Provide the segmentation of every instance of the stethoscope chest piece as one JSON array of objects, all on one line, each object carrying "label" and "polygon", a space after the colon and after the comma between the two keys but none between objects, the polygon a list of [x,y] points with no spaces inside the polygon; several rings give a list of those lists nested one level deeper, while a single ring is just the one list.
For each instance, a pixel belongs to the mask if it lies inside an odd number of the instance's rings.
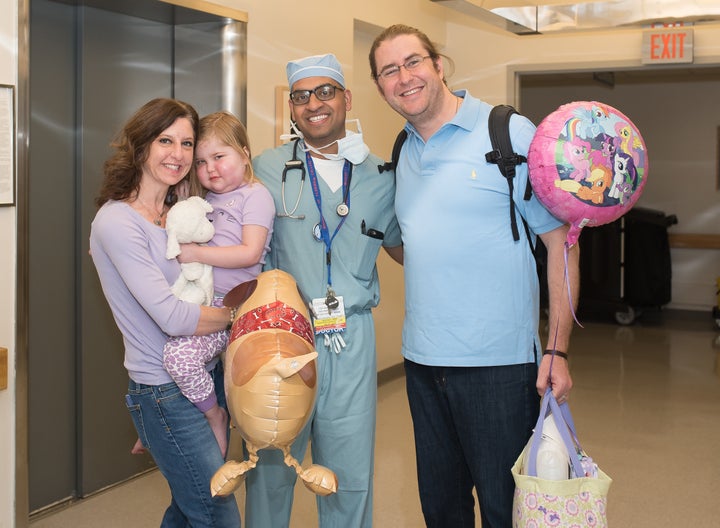
[{"label": "stethoscope chest piece", "polygon": [[316,223],[313,227],[313,238],[318,241],[322,241],[322,233],[320,223]]},{"label": "stethoscope chest piece", "polygon": [[339,204],[336,209],[337,214],[341,217],[346,217],[349,213],[349,206],[344,202],[340,204]]}]

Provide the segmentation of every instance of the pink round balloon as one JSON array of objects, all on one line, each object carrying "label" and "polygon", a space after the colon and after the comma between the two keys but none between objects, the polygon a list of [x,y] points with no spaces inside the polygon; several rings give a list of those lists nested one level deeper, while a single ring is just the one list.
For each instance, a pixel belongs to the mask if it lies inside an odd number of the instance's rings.
[{"label": "pink round balloon", "polygon": [[576,244],[582,227],[603,225],[619,218],[631,209],[638,199],[646,183],[648,163],[646,146],[637,128],[625,115],[609,105],[592,101],[583,101],[565,104],[549,115],[540,123],[528,150],[528,168],[533,190],[537,197],[554,216],[570,224],[567,241],[570,246]]}]

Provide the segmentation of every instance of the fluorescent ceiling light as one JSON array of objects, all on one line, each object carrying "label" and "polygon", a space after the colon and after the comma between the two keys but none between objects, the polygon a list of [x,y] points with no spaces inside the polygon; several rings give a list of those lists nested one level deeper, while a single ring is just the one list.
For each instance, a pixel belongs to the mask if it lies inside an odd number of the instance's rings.
[{"label": "fluorescent ceiling light", "polygon": [[518,34],[545,33],[563,31],[602,29],[630,26],[645,26],[658,23],[684,23],[715,22],[720,20],[720,2],[715,0],[614,0],[597,2],[580,0],[570,5],[564,0],[430,0]]}]

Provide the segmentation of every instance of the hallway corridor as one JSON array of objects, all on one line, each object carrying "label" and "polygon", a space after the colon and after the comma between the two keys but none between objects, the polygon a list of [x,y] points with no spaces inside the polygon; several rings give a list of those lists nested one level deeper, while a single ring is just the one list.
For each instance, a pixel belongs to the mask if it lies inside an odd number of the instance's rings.
[{"label": "hallway corridor", "polygon": [[[613,322],[585,321],[573,333],[570,364],[575,386],[569,402],[583,447],[613,480],[608,501],[609,524],[614,528],[713,528],[720,525],[717,485],[720,481],[720,335],[709,313],[667,311],[646,313],[632,326],[619,326]],[[378,528],[418,528],[424,526],[417,495],[413,441],[403,377],[384,374],[380,376],[376,465],[374,526]],[[31,528],[157,528],[169,496],[166,484],[156,471],[34,520]],[[298,483],[291,528],[308,528],[317,525],[313,494]],[[243,488],[237,494],[242,505]]]}]

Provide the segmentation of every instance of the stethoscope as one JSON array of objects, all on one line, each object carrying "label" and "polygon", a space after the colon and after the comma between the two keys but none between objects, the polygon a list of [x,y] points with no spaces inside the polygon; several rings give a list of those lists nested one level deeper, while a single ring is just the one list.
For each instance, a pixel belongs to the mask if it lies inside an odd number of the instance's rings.
[{"label": "stethoscope", "polygon": [[[350,211],[350,187],[353,169],[353,164],[345,160],[343,167],[342,183],[343,193],[343,200],[336,208],[336,213],[341,218],[332,235],[322,212],[322,197],[319,186],[318,177],[310,152],[306,152],[306,161],[313,197],[320,215],[320,220],[313,228],[313,237],[318,241],[324,243],[326,250],[326,257],[328,288],[325,303],[330,310],[335,309],[340,305],[332,288],[331,269],[331,248],[333,240],[343,225]],[[305,215],[299,215],[295,214],[302,196],[306,175],[306,164],[297,157],[297,150],[300,137],[293,144],[292,158],[285,163],[281,178],[281,200],[284,211],[275,215],[279,218],[287,218],[301,220],[305,220]],[[298,196],[291,212],[287,210],[285,194],[285,186],[288,172],[296,168],[301,171]]]},{"label": "stethoscope", "polygon": [[[301,220],[305,220],[305,215],[299,215],[295,214],[300,202],[304,186],[306,175],[305,164],[297,155],[297,148],[301,138],[297,138],[294,143],[292,153],[292,158],[285,163],[281,178],[281,200],[284,212],[275,214],[279,218],[287,218]],[[296,201],[291,211],[287,209],[285,193],[285,186],[288,172],[292,170],[301,170],[300,184]],[[349,193],[350,183],[352,176],[352,164],[348,164],[348,172],[343,185],[343,200],[336,208],[337,215],[343,218],[349,214]]]},{"label": "stethoscope", "polygon": [[[300,139],[299,138],[294,141],[292,159],[286,162],[282,173],[281,182],[281,199],[283,208],[283,212],[276,215],[279,218],[287,218],[301,220],[305,220],[305,215],[296,215],[295,212],[296,212],[300,202],[306,176],[306,173],[303,161],[297,157],[297,150]],[[285,185],[288,171],[298,168],[301,172],[301,176],[300,185],[297,198],[292,211],[288,212],[285,197]]]}]

